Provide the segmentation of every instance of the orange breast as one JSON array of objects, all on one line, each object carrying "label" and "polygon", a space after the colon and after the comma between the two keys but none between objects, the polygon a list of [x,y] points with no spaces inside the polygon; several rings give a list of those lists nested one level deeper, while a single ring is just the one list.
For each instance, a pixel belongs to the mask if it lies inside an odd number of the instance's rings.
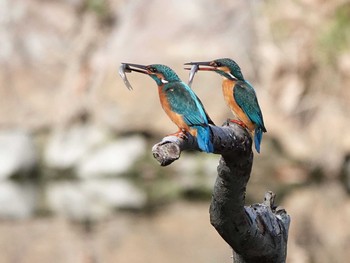
[{"label": "orange breast", "polygon": [[241,108],[236,102],[233,95],[234,93],[234,87],[236,82],[231,80],[225,79],[222,84],[222,87],[224,98],[227,104],[230,108],[234,115],[247,126],[250,131],[253,131],[255,128],[255,126]]},{"label": "orange breast", "polygon": [[177,125],[179,129],[183,129],[189,132],[193,135],[196,135],[192,133],[195,132],[184,122],[183,117],[179,114],[172,111],[169,103],[164,92],[162,91],[162,87],[158,87],[159,96],[161,104],[162,107],[171,120]]}]

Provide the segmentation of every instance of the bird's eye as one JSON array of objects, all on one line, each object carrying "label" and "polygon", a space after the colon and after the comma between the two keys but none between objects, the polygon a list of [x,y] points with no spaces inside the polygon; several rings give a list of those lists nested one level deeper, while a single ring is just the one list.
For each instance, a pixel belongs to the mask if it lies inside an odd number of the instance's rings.
[{"label": "bird's eye", "polygon": [[150,67],[149,70],[154,73],[157,72],[156,68],[152,67]]},{"label": "bird's eye", "polygon": [[223,66],[222,65],[222,63],[220,62],[216,62],[216,66],[219,67]]}]

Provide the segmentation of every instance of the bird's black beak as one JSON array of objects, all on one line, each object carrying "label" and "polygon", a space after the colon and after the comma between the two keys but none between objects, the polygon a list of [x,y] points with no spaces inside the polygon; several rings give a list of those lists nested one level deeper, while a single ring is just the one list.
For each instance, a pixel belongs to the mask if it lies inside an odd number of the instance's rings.
[{"label": "bird's black beak", "polygon": [[213,61],[209,61],[207,62],[191,62],[183,64],[185,65],[184,69],[189,70],[193,69],[191,68],[193,67],[185,67],[188,66],[198,65],[197,70],[214,71],[215,71],[217,67]]},{"label": "bird's black beak", "polygon": [[141,73],[145,74],[149,74],[148,69],[147,71],[147,66],[143,65],[128,63],[122,63],[123,66],[124,64],[125,72],[132,72],[132,71]]}]

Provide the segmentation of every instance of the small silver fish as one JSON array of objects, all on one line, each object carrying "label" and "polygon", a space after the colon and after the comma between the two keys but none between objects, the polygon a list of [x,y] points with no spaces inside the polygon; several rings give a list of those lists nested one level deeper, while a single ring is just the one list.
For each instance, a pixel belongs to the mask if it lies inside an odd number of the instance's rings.
[{"label": "small silver fish", "polygon": [[118,71],[121,78],[123,79],[124,83],[129,90],[133,90],[133,89],[130,83],[127,78],[125,73],[130,73],[131,71],[128,67],[128,65],[123,63],[122,63],[120,67],[119,66],[119,71]]},{"label": "small silver fish", "polygon": [[193,64],[190,71],[189,75],[188,86],[191,87],[194,77],[197,72],[199,68],[199,65],[197,64]]}]

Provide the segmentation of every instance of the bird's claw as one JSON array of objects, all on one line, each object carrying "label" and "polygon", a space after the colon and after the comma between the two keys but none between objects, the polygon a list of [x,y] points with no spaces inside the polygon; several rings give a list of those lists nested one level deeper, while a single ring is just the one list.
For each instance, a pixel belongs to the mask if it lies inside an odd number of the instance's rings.
[{"label": "bird's claw", "polygon": [[188,139],[188,137],[186,133],[187,133],[186,130],[182,129],[177,132],[169,135],[167,136],[175,136],[181,139],[186,140]]},{"label": "bird's claw", "polygon": [[185,130],[182,130],[178,132],[178,137],[184,140],[187,140],[188,138],[188,137]]},{"label": "bird's claw", "polygon": [[246,129],[248,128],[246,124],[239,120],[233,119],[228,120],[233,123],[235,123]]}]

